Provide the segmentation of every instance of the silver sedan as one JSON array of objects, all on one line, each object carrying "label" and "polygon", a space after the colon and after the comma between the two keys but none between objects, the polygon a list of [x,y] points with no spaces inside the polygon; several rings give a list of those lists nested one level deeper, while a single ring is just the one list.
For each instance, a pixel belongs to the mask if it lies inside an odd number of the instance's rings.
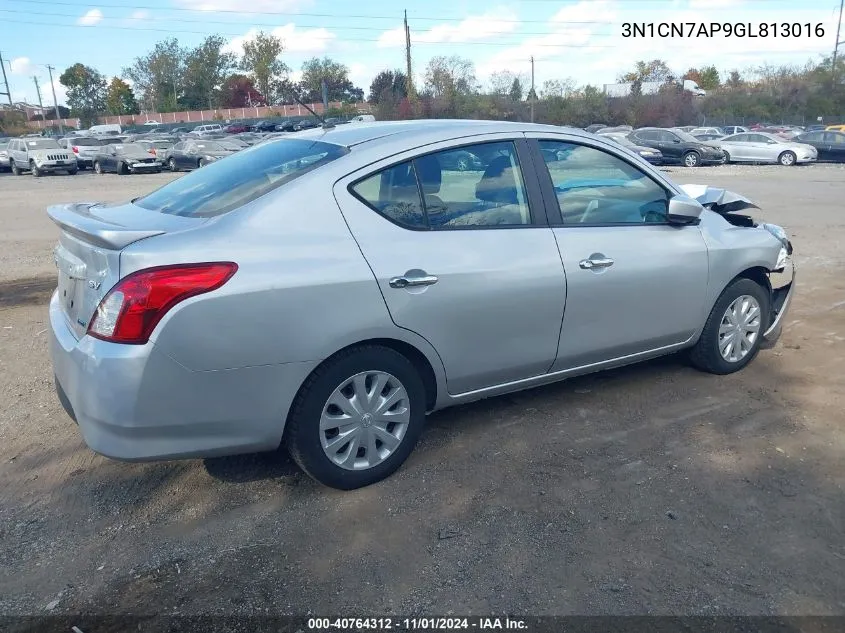
[{"label": "silver sedan", "polygon": [[726,162],[778,163],[785,166],[790,166],[802,163],[816,162],[818,156],[817,151],[813,146],[784,139],[769,133],[755,132],[747,132],[729,136],[719,139],[718,143],[726,154]]},{"label": "silver sedan", "polygon": [[[792,245],[782,227],[758,223],[739,211],[754,204],[739,195],[709,187],[679,186],[616,143],[578,130],[519,123],[410,120],[298,132],[232,155],[124,204],[75,203],[51,207],[48,214],[61,230],[55,253],[59,283],[50,303],[51,354],[59,398],[92,450],[120,460],[152,460],[210,456],[287,448],[305,472],[329,486],[348,489],[371,484],[393,473],[413,450],[428,412],[683,350],[697,368],[720,375],[740,370],[778,337],[793,293]],[[461,171],[453,167],[455,153],[472,154],[477,168]]]}]

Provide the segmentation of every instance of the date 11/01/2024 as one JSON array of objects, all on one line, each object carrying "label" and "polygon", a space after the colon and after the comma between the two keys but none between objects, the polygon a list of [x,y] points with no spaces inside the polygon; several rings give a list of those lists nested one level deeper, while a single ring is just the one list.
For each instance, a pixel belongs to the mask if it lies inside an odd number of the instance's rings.
[{"label": "date 11/01/2024", "polygon": [[627,22],[622,24],[622,36],[626,38],[668,38],[672,37],[689,38],[706,37],[768,38],[773,37],[778,38],[825,37],[824,24],[777,22],[764,23],[696,22],[641,22]]},{"label": "date 11/01/2024", "polygon": [[361,629],[424,631],[455,630],[527,630],[527,624],[524,620],[498,617],[479,617],[475,618],[455,617],[440,617],[386,618],[309,618],[307,624],[308,630],[363,630]]}]

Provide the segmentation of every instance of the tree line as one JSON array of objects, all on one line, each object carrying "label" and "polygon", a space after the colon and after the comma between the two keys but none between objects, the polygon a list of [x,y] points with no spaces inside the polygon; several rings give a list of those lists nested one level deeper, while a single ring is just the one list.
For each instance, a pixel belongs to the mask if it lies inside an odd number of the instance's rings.
[{"label": "tree line", "polygon": [[[578,85],[570,78],[546,80],[535,91],[524,74],[503,70],[495,73],[482,85],[471,60],[458,56],[435,56],[426,63],[418,86],[401,70],[384,69],[374,77],[367,93],[351,81],[348,66],[328,57],[312,58],[302,63],[300,81],[294,82],[284,56],[284,41],[270,33],[262,32],[243,42],[239,56],[230,49],[224,36],[210,35],[194,48],[182,47],[176,38],[164,39],[109,80],[96,69],[77,62],[69,67],[58,78],[66,88],[70,116],[80,118],[83,127],[94,123],[99,115],[131,115],[145,111],[166,112],[291,104],[298,99],[308,103],[323,101],[323,84],[329,101],[360,105],[365,101],[379,120],[437,117],[528,120],[532,112],[537,122],[583,127],[596,122],[637,126],[698,124],[704,120],[739,121],[779,121],[845,116],[845,62],[838,60],[835,78],[830,57],[803,65],[763,66],[722,73],[711,64],[676,73],[665,60],[637,61],[630,70],[617,76],[617,81],[633,85],[629,97],[608,98],[600,85]],[[697,99],[681,88],[685,79],[693,80],[709,94]],[[641,88],[647,81],[661,84],[658,94],[643,94]]]}]

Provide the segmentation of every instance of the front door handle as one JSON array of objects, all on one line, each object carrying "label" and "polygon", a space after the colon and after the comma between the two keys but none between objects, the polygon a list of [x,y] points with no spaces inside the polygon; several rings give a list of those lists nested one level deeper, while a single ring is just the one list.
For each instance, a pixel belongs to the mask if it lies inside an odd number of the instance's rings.
[{"label": "front door handle", "polygon": [[590,258],[579,261],[579,267],[586,270],[601,269],[608,268],[614,264],[614,260],[610,258],[602,256],[593,255]]},{"label": "front door handle", "polygon": [[411,276],[406,273],[406,275],[392,278],[389,281],[389,285],[393,288],[397,288],[399,289],[411,287],[427,286],[435,284],[438,280],[437,276],[424,274]]}]

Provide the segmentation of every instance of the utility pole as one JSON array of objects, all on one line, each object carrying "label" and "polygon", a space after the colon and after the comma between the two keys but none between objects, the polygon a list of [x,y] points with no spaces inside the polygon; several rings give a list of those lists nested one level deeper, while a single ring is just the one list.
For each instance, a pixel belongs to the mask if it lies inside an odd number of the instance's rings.
[{"label": "utility pole", "polygon": [[831,77],[832,79],[832,88],[835,89],[836,83],[836,67],[838,50],[839,46],[842,42],[840,42],[840,32],[843,14],[843,5],[845,4],[845,0],[840,0],[840,4],[839,17],[837,25],[836,39],[836,43],[833,54],[832,61]]},{"label": "utility pole", "polygon": [[5,92],[1,93],[0,94],[4,94],[7,96],[10,106],[12,106],[12,102],[11,95],[7,78],[5,68],[5,63],[2,57],[2,53],[0,53],[0,68],[2,68],[2,73],[5,86]]},{"label": "utility pole", "polygon": [[404,24],[406,44],[406,90],[409,101],[413,101],[414,97],[414,91],[412,75],[411,48],[410,32],[407,17],[407,9],[404,12]]},{"label": "utility pole", "polygon": [[49,75],[53,98],[56,117],[57,122],[59,126],[59,133],[63,135],[64,132],[58,107],[54,84],[52,76],[52,72],[54,69],[51,65],[47,65]]},{"label": "utility pole", "polygon": [[33,76],[33,80],[35,85],[38,98],[38,101],[41,112],[43,118],[43,107],[42,98],[38,81],[37,76]]},{"label": "utility pole", "polygon": [[530,59],[531,63],[531,87],[529,95],[530,107],[530,117],[532,124],[535,119],[534,105],[535,97],[535,84],[534,63],[534,59],[533,54]]}]

